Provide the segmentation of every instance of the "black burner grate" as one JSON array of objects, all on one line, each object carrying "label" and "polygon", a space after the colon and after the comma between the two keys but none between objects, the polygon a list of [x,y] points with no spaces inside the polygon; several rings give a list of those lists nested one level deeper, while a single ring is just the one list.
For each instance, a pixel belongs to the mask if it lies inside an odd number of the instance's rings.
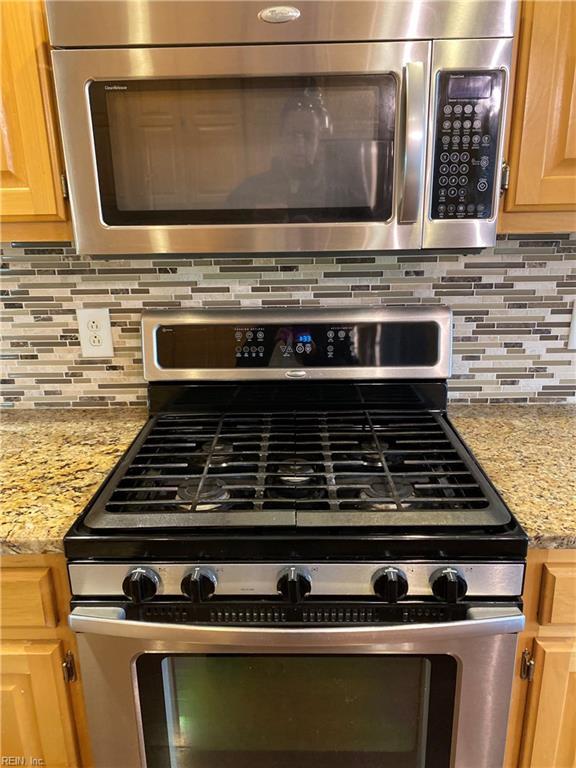
[{"label": "black burner grate", "polygon": [[233,412],[217,415],[185,413],[157,415],[119,469],[100,504],[96,504],[86,522],[93,527],[188,526],[215,525],[390,526],[502,524],[510,517],[443,417],[428,411],[397,411],[367,407],[336,411],[272,412],[257,415]]}]

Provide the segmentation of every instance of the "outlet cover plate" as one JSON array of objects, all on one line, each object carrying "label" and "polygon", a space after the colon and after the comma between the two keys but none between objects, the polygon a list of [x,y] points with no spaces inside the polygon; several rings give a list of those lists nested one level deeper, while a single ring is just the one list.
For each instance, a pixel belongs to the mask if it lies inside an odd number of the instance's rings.
[{"label": "outlet cover plate", "polygon": [[89,358],[112,358],[114,353],[110,319],[108,308],[100,308],[96,309],[78,309],[76,312],[78,321],[79,335],[82,353],[82,357]]}]

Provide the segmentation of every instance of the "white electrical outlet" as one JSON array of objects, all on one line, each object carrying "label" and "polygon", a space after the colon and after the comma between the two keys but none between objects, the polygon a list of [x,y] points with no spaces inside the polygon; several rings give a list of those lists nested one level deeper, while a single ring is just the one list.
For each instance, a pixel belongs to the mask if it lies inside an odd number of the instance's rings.
[{"label": "white electrical outlet", "polygon": [[98,358],[107,358],[112,357],[114,352],[109,312],[108,308],[102,308],[98,309],[80,309],[76,312],[78,321],[79,335],[83,357]]}]

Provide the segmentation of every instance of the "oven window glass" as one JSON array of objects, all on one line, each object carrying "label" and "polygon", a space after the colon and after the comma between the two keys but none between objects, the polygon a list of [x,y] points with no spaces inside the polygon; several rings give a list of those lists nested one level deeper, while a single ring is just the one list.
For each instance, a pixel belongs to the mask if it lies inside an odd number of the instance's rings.
[{"label": "oven window glass", "polygon": [[147,768],[338,768],[447,768],[450,764],[451,736],[457,662],[450,656],[304,656],[176,655],[146,654],[137,659],[136,668]]},{"label": "oven window glass", "polygon": [[110,225],[195,224],[240,224],[296,222],[381,221],[391,218],[397,90],[396,76],[385,75],[160,80],[93,82],[89,89],[103,220]]}]

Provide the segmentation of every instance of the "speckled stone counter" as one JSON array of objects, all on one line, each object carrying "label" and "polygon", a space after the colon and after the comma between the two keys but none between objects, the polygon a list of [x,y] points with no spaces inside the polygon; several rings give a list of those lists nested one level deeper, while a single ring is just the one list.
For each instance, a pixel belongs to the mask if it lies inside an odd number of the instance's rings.
[{"label": "speckled stone counter", "polygon": [[[0,554],[61,552],[63,535],[147,419],[144,409],[96,410],[18,410],[0,414],[0,440],[2,451],[0,462]],[[454,406],[449,410],[451,419],[531,538],[532,545],[538,547],[576,547],[576,406],[482,406]]]}]

